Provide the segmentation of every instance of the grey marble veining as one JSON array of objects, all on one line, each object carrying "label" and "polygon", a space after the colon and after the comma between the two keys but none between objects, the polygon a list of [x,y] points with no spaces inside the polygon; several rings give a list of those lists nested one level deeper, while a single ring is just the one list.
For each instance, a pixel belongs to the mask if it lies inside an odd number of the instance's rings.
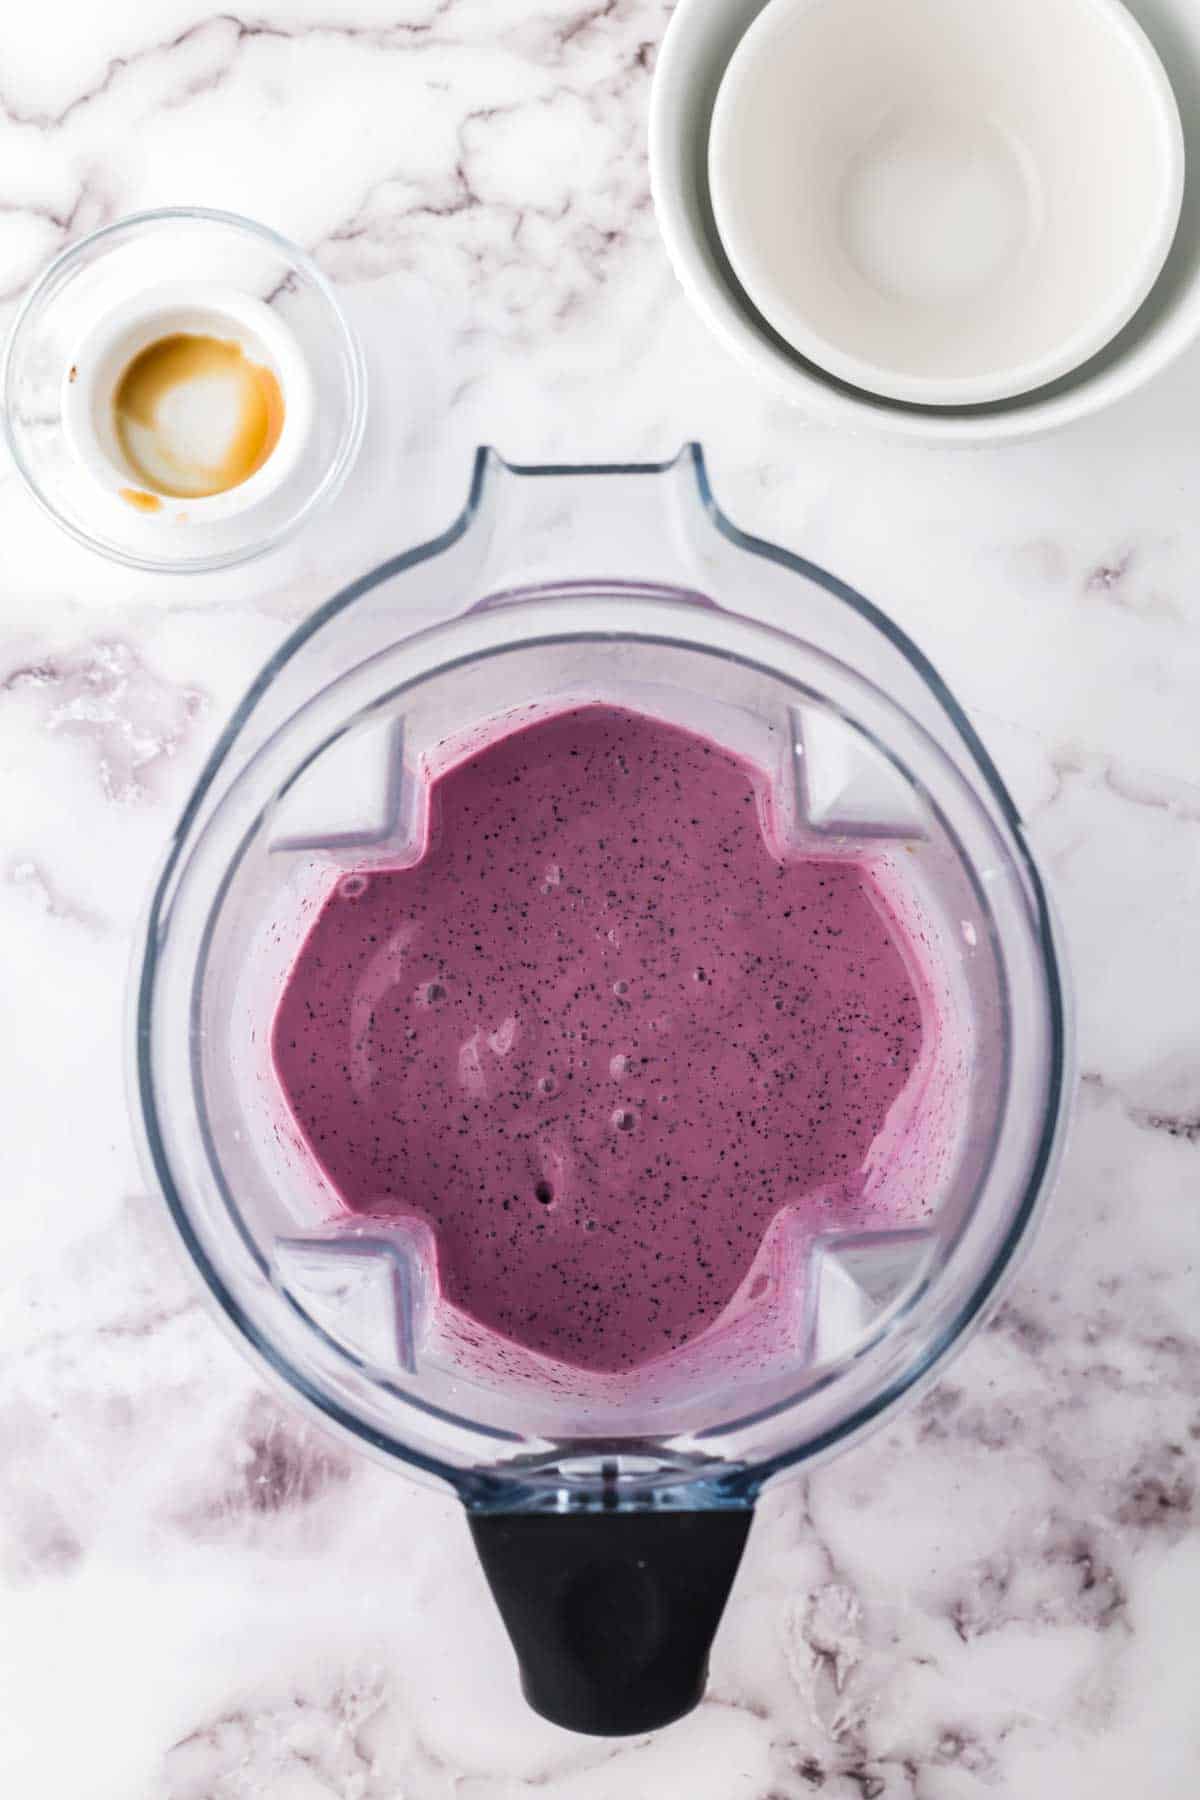
[{"label": "grey marble veining", "polygon": [[[172,581],[102,565],[59,535],[0,466],[0,1092],[4,1097],[0,1269],[0,1792],[53,1800],[615,1800],[644,1795],[696,1800],[1191,1800],[1200,1788],[1200,1005],[1200,517],[1195,500],[1200,357],[1117,411],[1050,440],[998,451],[944,454],[828,435],[749,384],[686,311],[655,237],[643,148],[648,80],[670,7],[659,0],[268,0],[252,16],[70,0],[0,14],[0,290],[7,314],[38,267],[71,237],[135,207],[190,200],[254,213],[303,242],[341,285],[369,349],[374,407],[364,463],[320,528],[264,563],[217,577]],[[252,673],[304,610],[381,555],[438,530],[460,506],[476,441],[525,459],[663,456],[693,435],[705,441],[719,498],[739,523],[821,560],[890,609],[941,665],[1013,783],[1056,884],[1075,973],[1083,1080],[1063,1181],[1006,1304],[914,1408],[850,1454],[766,1497],[716,1650],[710,1696],[698,1714],[651,1739],[610,1745],[566,1737],[527,1713],[458,1509],[323,1436],[262,1386],[201,1303],[137,1169],[125,1113],[122,991],[149,874],[207,747]]]}]

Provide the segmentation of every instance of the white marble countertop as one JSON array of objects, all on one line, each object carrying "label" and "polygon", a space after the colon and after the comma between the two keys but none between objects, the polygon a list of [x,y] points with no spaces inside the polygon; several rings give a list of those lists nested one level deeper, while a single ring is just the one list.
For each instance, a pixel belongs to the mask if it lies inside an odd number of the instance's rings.
[{"label": "white marble countertop", "polygon": [[[0,1792],[27,1800],[675,1800],[1128,1800],[1191,1800],[1200,1789],[1200,569],[1200,353],[1124,408],[1050,440],[993,452],[943,454],[827,435],[756,389],[688,314],[655,237],[643,145],[647,92],[667,0],[264,0],[240,21],[181,0],[0,9],[0,286],[7,310],[48,256],[76,234],[147,204],[196,201],[257,215],[306,245],[344,289],[373,359],[373,412],[366,455],[336,511],[284,553],[219,578],[161,579],[99,563],[59,534],[0,468],[0,1170]],[[1083,1085],[1064,1177],[1040,1239],[1005,1307],[924,1401],[861,1448],[766,1500],[719,1639],[705,1706],[656,1738],[613,1744],[568,1737],[528,1714],[458,1507],[322,1438],[258,1379],[208,1319],[137,1170],[123,1097],[123,991],[132,933],[153,863],[216,729],[258,665],[308,607],[389,550],[428,536],[459,508],[477,440],[526,460],[664,456],[691,436],[704,440],[718,497],[739,524],[818,559],[889,608],[941,666],[1010,777],[1057,883],[1076,977]]]}]

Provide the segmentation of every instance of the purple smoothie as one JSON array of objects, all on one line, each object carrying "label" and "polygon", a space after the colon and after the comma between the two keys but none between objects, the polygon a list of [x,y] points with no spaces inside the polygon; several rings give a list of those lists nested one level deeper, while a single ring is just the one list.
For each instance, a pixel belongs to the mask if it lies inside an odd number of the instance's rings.
[{"label": "purple smoothie", "polygon": [[865,1157],[918,1060],[925,1028],[911,951],[866,868],[850,860],[781,857],[770,844],[764,779],[733,755],[680,728],[598,704],[540,720],[501,736],[439,775],[430,786],[428,844],[415,865],[344,876],[323,906],[290,974],[273,1025],[273,1062],[297,1124],[350,1214],[426,1220],[436,1235],[440,1291],[449,1302],[501,1337],[589,1372],[627,1371],[681,1346],[716,1321],[742,1283],[769,1226],[784,1205],[812,1209],[814,1230],[859,1214]]}]

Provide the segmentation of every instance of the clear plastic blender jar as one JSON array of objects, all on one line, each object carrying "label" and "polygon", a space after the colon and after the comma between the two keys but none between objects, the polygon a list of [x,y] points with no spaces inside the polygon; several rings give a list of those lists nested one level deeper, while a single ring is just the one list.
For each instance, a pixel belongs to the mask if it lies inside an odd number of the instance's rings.
[{"label": "clear plastic blender jar", "polygon": [[[384,563],[311,615],[262,672],[222,736],[184,812],[151,902],[136,996],[136,1080],[146,1151],[173,1218],[220,1311],[278,1379],[367,1447],[457,1491],[516,1650],[530,1704],[561,1725],[602,1734],[647,1730],[688,1710],[702,1694],[709,1648],[763,1484],[848,1443],[914,1390],[976,1326],[1027,1237],[1060,1151],[1070,1085],[1069,1036],[1057,937],[1044,886],[1013,803],[972,728],[925,658],[877,608],[819,569],[737,530],[714,505],[698,448],[648,467],[520,468],[480,451],[465,512],[440,538]],[[690,728],[762,770],[786,847],[883,864],[927,950],[943,1029],[918,1102],[927,1114],[899,1173],[922,1203],[904,1226],[773,1243],[767,1306],[623,1377],[594,1382],[529,1356],[494,1358],[454,1326],[428,1231],[348,1215],[290,1120],[269,1050],[280,990],[318,907],[347,871],[387,867],[412,855],[423,786],[446,739],[486,735],[519,708],[562,709],[597,700]]]}]

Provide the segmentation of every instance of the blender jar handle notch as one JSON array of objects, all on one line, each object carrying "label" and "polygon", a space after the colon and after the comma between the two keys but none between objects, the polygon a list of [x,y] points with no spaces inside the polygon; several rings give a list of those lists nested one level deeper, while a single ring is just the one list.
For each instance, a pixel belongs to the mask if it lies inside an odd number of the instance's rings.
[{"label": "blender jar handle notch", "polygon": [[639,1735],[670,1723],[699,1705],[706,1683],[710,1648],[742,1556],[753,1513],[750,1502],[704,1508],[503,1512],[468,1511],[475,1547],[518,1659],[522,1690],[533,1709],[562,1728],[599,1736]]},{"label": "blender jar handle notch", "polygon": [[509,462],[491,447],[480,447],[476,456],[466,516],[472,534],[482,538],[482,556],[474,578],[483,606],[501,604],[546,584],[560,590],[574,581],[648,587],[659,585],[707,599],[706,541],[715,536],[711,515],[711,498],[701,446],[691,442],[665,462],[641,464],[523,465]]}]

